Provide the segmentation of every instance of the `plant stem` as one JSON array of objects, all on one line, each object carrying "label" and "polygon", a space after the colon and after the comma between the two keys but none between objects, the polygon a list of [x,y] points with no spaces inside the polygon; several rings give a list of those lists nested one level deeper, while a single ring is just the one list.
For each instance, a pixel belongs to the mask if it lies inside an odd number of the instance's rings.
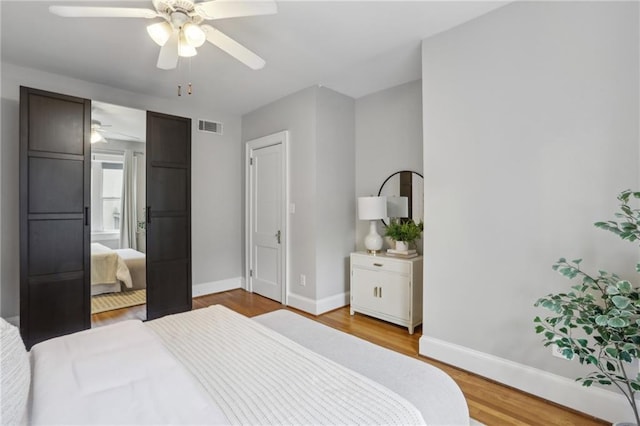
[{"label": "plant stem", "polygon": [[623,364],[621,360],[618,360],[618,365],[621,371],[628,389],[629,393],[629,401],[632,407],[635,417],[636,425],[640,425],[640,417],[638,411],[637,405],[635,399],[635,391],[631,388],[629,380]]}]

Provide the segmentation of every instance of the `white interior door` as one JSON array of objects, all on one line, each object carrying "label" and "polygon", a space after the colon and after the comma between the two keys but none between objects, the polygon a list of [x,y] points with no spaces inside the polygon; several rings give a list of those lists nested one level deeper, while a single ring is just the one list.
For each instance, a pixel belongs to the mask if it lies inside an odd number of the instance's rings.
[{"label": "white interior door", "polygon": [[283,134],[279,133],[249,142],[247,151],[249,163],[248,170],[248,211],[249,224],[248,229],[249,243],[248,270],[249,290],[285,304],[286,246],[286,183],[285,162]]}]

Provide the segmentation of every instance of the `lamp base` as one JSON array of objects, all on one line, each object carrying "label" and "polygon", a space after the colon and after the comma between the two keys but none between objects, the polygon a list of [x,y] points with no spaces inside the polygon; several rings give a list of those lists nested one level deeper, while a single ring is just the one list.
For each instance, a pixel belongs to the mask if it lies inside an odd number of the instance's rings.
[{"label": "lamp base", "polygon": [[365,247],[370,254],[374,254],[382,249],[383,244],[383,240],[381,236],[377,232],[376,224],[376,220],[370,220],[370,227],[369,234],[365,238],[364,243]]},{"label": "lamp base", "polygon": [[377,254],[382,252],[382,250],[367,250],[367,253],[373,255],[377,255]]}]

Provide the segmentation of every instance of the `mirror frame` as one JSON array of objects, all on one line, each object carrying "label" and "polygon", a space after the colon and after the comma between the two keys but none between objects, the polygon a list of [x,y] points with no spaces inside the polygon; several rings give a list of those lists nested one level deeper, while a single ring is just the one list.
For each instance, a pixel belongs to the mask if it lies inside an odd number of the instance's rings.
[{"label": "mirror frame", "polygon": [[[420,177],[423,181],[424,183],[424,178],[422,174],[411,170],[401,170],[391,174],[391,175],[387,177],[381,185],[378,192],[378,196],[381,196],[383,188],[388,181],[396,175],[400,174],[401,173],[411,173],[412,175],[416,175]],[[380,219],[384,225],[385,226],[389,226],[388,225],[384,219]],[[422,221],[424,221],[424,218],[422,218]],[[424,192],[424,187],[423,190]]]}]

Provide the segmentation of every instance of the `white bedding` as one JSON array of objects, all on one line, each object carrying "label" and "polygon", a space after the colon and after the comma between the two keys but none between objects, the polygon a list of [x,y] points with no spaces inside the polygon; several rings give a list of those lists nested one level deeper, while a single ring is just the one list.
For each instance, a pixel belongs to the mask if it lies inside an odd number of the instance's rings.
[{"label": "white bedding", "polygon": [[200,381],[216,403],[221,407],[232,424],[241,425],[320,424],[324,425],[351,424],[417,425],[425,424],[420,412],[403,398],[385,387],[302,346],[264,326],[220,305],[194,311],[189,316],[167,316],[146,324],[159,335],[167,347]]},{"label": "white bedding", "polygon": [[[213,401],[199,380],[186,369],[147,326],[155,322],[127,321],[49,340],[36,345],[31,350],[32,371],[31,418],[33,424],[227,424],[233,423]],[[283,327],[290,329],[290,338],[308,347],[314,340],[323,342],[313,350],[372,379],[411,402],[418,408],[427,424],[468,424],[468,413],[466,403],[455,383],[442,372],[427,364],[378,347],[289,312],[278,311],[260,317],[256,320],[276,330]],[[195,345],[194,357],[215,358],[218,352],[202,350]],[[181,328],[181,334],[188,335],[194,331],[187,320]],[[198,311],[175,315],[173,319],[188,318]],[[255,362],[260,363],[260,351],[254,351]],[[208,321],[206,327],[216,327],[216,321]],[[225,346],[223,341],[218,349],[224,351]]]},{"label": "white bedding", "polygon": [[113,250],[99,243],[91,243],[91,275],[92,295],[100,294],[106,292],[119,291],[121,281],[127,288],[132,288],[132,279],[128,268],[123,259]]},{"label": "white bedding", "polygon": [[224,414],[209,399],[195,379],[182,367],[153,334],[140,321],[132,320],[52,339],[33,346],[31,350],[32,376],[30,419],[32,424],[78,425],[113,424],[127,425],[184,424],[228,424]]}]

